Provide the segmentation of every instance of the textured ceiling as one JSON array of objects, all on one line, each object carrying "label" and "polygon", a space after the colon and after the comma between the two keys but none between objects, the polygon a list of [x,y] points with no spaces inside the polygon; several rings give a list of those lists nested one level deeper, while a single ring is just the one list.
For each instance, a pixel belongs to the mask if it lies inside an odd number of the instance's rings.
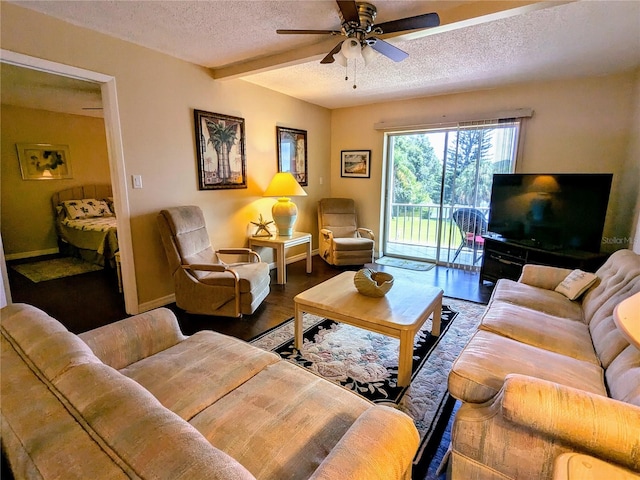
[{"label": "textured ceiling", "polygon": [[322,65],[318,62],[341,38],[310,35],[276,35],[275,29],[335,29],[339,27],[338,7],[333,0],[289,1],[268,0],[232,1],[225,0],[205,1],[50,1],[12,1],[19,5],[210,68],[219,82],[231,75],[328,108],[335,108],[398,99],[491,88],[520,82],[608,74],[632,69],[640,65],[640,1],[605,0],[568,2],[418,1],[384,0],[373,1],[378,9],[377,23],[434,11],[440,14],[442,26],[432,29],[386,39],[411,55],[403,62],[395,63],[381,56],[365,68],[360,62],[356,67],[355,77],[357,88],[353,89],[353,67],[348,70],[349,81],[345,81],[345,68],[336,64]]}]

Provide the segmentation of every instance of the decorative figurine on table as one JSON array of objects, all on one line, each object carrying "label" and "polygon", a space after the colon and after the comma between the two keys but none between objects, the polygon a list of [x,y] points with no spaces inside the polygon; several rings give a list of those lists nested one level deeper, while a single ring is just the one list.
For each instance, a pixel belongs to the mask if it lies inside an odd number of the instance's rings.
[{"label": "decorative figurine on table", "polygon": [[267,229],[268,225],[273,223],[273,221],[265,221],[260,213],[257,223],[255,222],[249,222],[258,227],[256,231],[253,236],[256,237],[271,237],[271,232]]}]

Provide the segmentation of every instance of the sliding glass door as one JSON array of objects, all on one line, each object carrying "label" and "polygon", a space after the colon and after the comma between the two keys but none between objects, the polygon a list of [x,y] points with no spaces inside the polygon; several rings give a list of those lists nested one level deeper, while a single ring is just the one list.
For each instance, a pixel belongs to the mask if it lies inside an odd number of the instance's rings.
[{"label": "sliding glass door", "polygon": [[385,255],[429,261],[475,269],[481,264],[483,235],[488,216],[493,173],[509,173],[514,171],[520,125],[518,120],[484,122],[473,124],[461,124],[455,127],[417,131],[387,133],[387,185],[385,225],[382,250]]}]

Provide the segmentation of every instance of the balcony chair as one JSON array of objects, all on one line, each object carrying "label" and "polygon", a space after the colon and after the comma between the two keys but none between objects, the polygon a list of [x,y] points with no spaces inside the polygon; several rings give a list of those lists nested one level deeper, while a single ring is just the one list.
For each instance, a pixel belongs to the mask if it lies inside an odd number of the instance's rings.
[{"label": "balcony chair", "polygon": [[484,245],[484,239],[482,235],[486,234],[488,226],[487,221],[483,214],[479,210],[472,208],[462,208],[455,211],[452,215],[453,220],[459,228],[462,238],[461,242],[451,262],[454,263],[463,248],[469,248],[473,250],[473,266],[482,258]]},{"label": "balcony chair", "polygon": [[318,203],[319,249],[321,257],[328,263],[335,266],[350,265],[360,265],[373,262],[374,254],[374,234],[370,229],[358,227],[354,200],[346,198],[323,198]]},{"label": "balcony chair", "polygon": [[[162,210],[158,216],[158,222],[165,251],[168,257],[170,270],[174,281],[177,306],[190,313],[234,317],[253,313],[268,294],[270,290],[269,264],[262,262],[257,253],[247,248],[227,248],[214,250],[211,245],[203,214],[198,206],[181,206]],[[246,261],[228,264],[222,260],[221,255],[225,255],[225,259],[246,259]]]}]

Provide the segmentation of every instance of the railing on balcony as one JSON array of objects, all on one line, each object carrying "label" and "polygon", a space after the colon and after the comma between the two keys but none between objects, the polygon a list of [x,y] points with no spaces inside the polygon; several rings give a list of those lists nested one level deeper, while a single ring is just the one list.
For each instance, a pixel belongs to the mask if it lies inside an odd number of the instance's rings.
[{"label": "railing on balcony", "polygon": [[[386,249],[385,254],[435,260],[439,263],[448,263],[452,262],[456,252],[463,241],[461,231],[452,219],[452,213],[460,208],[472,208],[465,205],[442,206],[435,204],[415,204],[393,203],[391,207],[391,216],[388,228]],[[455,263],[462,266],[479,267],[480,262],[474,262],[473,248],[465,248],[460,251]],[[480,211],[487,219],[489,207],[473,207]],[[442,233],[439,233],[439,220],[442,215],[443,219],[441,225]],[[438,245],[440,245],[440,252],[438,256]],[[480,250],[482,245],[477,245]]]}]

